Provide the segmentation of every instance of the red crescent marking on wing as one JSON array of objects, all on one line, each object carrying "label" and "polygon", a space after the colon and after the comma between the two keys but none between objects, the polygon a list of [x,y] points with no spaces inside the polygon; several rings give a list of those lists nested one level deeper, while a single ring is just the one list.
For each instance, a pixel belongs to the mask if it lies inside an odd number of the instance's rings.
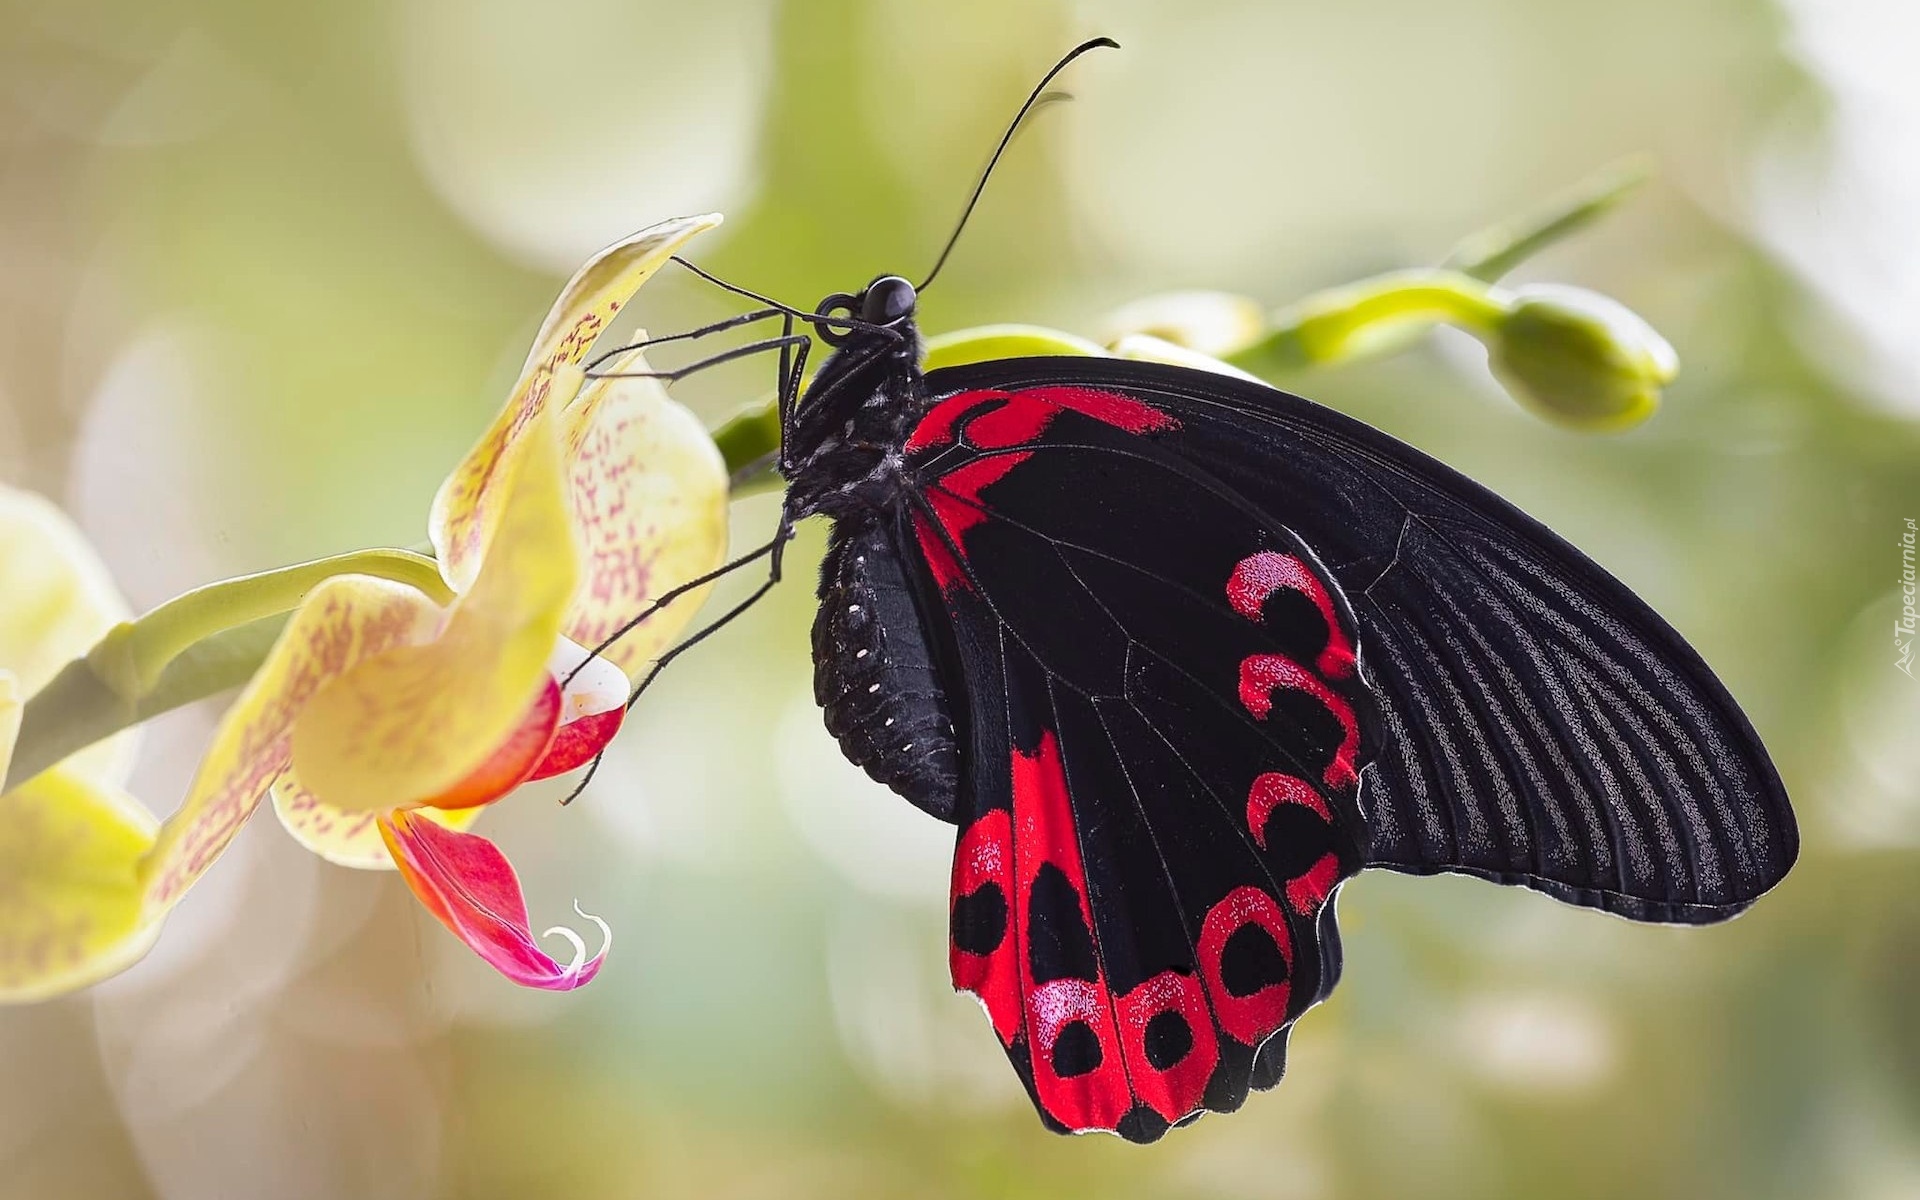
[{"label": "red crescent marking on wing", "polygon": [[1357,779],[1356,763],[1358,752],[1359,730],[1351,705],[1305,668],[1282,655],[1258,654],[1247,657],[1241,664],[1239,694],[1243,706],[1257,719],[1264,720],[1272,710],[1272,692],[1279,687],[1304,692],[1325,706],[1342,726],[1343,738],[1332,760],[1322,774],[1327,787],[1342,789],[1352,786]]},{"label": "red crescent marking on wing", "polygon": [[1249,790],[1247,816],[1249,828],[1256,842],[1262,850],[1266,850],[1265,827],[1274,808],[1281,803],[1300,804],[1314,811],[1324,820],[1332,821],[1326,802],[1309,782],[1294,776],[1270,771],[1255,778]]},{"label": "red crescent marking on wing", "polygon": [[[1062,979],[1036,985],[1031,974],[1031,894],[1041,867],[1050,863],[1064,874],[1080,901],[1080,914],[1090,934],[1094,928],[1066,779],[1055,732],[1046,729],[1033,756],[1014,751],[1011,758],[1016,891],[1011,903],[1021,981],[1025,990],[1030,1062],[1035,1091],[1047,1113],[1074,1130],[1113,1129],[1133,1103],[1113,1018],[1112,1000],[1104,977],[1093,980]],[[1097,1040],[1102,1055],[1095,1069],[1069,1078],[1058,1074],[1051,1059],[1060,1032],[1073,1020],[1084,1021]]]},{"label": "red crescent marking on wing", "polygon": [[1294,910],[1304,916],[1310,915],[1330,894],[1339,874],[1339,861],[1333,853],[1324,855],[1304,874],[1286,883],[1287,900]]},{"label": "red crescent marking on wing", "polygon": [[1252,1047],[1284,1024],[1289,1003],[1291,980],[1269,984],[1246,996],[1231,995],[1222,978],[1222,954],[1233,933],[1248,925],[1257,925],[1269,934],[1287,965],[1290,977],[1294,959],[1291,937],[1284,915],[1273,897],[1255,887],[1243,886],[1229,893],[1205,915],[1198,943],[1202,975],[1221,1027],[1238,1040]]},{"label": "red crescent marking on wing", "polygon": [[1327,632],[1326,644],[1316,663],[1320,672],[1329,678],[1344,678],[1353,670],[1354,656],[1351,641],[1342,627],[1332,597],[1325,585],[1298,556],[1264,550],[1240,561],[1235,567],[1226,589],[1230,603],[1240,615],[1256,623],[1262,620],[1266,602],[1274,592],[1284,589],[1303,594],[1316,606],[1323,618]]},{"label": "red crescent marking on wing", "polygon": [[992,810],[977,820],[962,833],[956,846],[951,891],[950,916],[953,904],[990,883],[998,886],[1007,904],[1007,927],[998,945],[986,955],[963,951],[950,941],[950,972],[955,987],[979,997],[1002,1044],[1010,1046],[1021,1025],[1020,974],[1013,931],[1015,895],[1011,875],[1011,828],[1009,814],[1004,810]]},{"label": "red crescent marking on wing", "polygon": [[[1168,970],[1145,981],[1118,998],[1118,1011],[1130,1078],[1139,1098],[1171,1123],[1200,1107],[1207,1084],[1218,1061],[1217,1035],[1200,980],[1192,975]],[[1148,1024],[1163,1012],[1175,1012],[1185,1020],[1193,1040],[1186,1054],[1164,1069],[1154,1067],[1147,1054],[1146,1039]]]}]

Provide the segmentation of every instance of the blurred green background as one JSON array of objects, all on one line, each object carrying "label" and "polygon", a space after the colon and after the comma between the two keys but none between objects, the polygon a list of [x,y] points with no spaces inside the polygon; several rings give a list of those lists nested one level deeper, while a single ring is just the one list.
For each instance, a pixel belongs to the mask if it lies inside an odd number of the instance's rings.
[{"label": "blurred green background", "polygon": [[[434,486],[494,410],[555,287],[596,246],[664,216],[718,207],[730,220],[693,249],[705,266],[793,302],[926,266],[1018,96],[1064,47],[1099,32],[1126,45],[1073,68],[1077,97],[1020,139],[923,315],[930,333],[998,319],[1092,331],[1115,304],[1169,287],[1228,287],[1275,303],[1382,268],[1437,260],[1457,236],[1533,203],[1623,152],[1649,152],[1661,176],[1620,214],[1519,272],[1604,289],[1642,312],[1677,345],[1685,368],[1659,417],[1627,436],[1588,438],[1545,427],[1498,392],[1474,343],[1446,335],[1388,360],[1281,382],[1375,423],[1493,485],[1618,572],[1693,640],[1745,705],[1789,781],[1806,843],[1797,871],[1750,914],[1713,930],[1648,929],[1465,880],[1363,876],[1340,897],[1350,965],[1335,997],[1301,1023],[1283,1086],[1148,1149],[1043,1133],[977,1008],[944,978],[948,833],[840,762],[811,705],[806,635],[820,529],[804,534],[797,580],[665,676],[588,795],[564,812],[531,790],[487,818],[525,876],[537,924],[578,897],[619,939],[600,981],[574,996],[516,992],[433,924],[394,878],[327,867],[257,820],[136,969],[82,997],[0,1013],[0,1194],[9,1197],[1254,1197],[1920,1197],[1920,684],[1893,668],[1901,528],[1920,508],[1920,10],[1906,0],[1523,0],[859,2],[67,0],[0,8],[0,479],[46,492],[75,512],[139,608],[212,578],[356,546],[417,542]],[[179,796],[215,710],[186,710],[154,729],[134,787],[162,813]],[[735,311],[730,299],[676,271],[649,285],[636,309],[660,333]],[[690,380],[679,395],[716,422],[770,385],[763,366]],[[763,540],[778,502],[766,495],[736,504],[736,541]]]}]

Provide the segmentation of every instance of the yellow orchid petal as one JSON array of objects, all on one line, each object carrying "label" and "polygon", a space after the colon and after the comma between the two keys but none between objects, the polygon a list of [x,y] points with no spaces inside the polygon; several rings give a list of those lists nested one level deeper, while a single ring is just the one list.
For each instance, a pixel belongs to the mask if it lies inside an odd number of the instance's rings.
[{"label": "yellow orchid petal", "polygon": [[[0,486],[0,666],[14,675],[23,694],[30,695],[45,685],[68,661],[83,654],[112,627],[130,616],[130,609],[90,544],[70,519],[54,505],[36,494]],[[119,785],[128,777],[140,734],[129,730],[90,747],[68,760],[68,768],[106,784]]]},{"label": "yellow orchid petal", "polygon": [[530,420],[540,412],[565,406],[572,394],[555,395],[559,367],[579,365],[608,323],[640,286],[692,237],[721,223],[718,213],[661,222],[603,250],[583,266],[566,285],[543,324],[507,404],[480,440],[446,480],[433,501],[429,531],[446,579],[456,590],[466,590],[479,570],[482,548],[487,544],[502,463]]},{"label": "yellow orchid petal", "polygon": [[541,689],[550,683],[547,665],[578,580],[579,566],[557,440],[549,416],[534,416],[503,463],[498,524],[486,548],[481,570],[469,589],[455,600],[437,637],[422,643],[400,646],[359,663],[323,686],[299,716],[292,734],[293,761],[303,785],[331,805],[351,811],[388,810],[431,801],[485,763],[520,726]]},{"label": "yellow orchid petal", "polygon": [[430,637],[442,622],[444,609],[411,587],[373,577],[342,575],[319,584],[292,617],[268,657],[221,721],[181,806],[165,823],[143,869],[150,918],[165,912],[218,857],[289,762],[295,721],[324,685],[368,657]]},{"label": "yellow orchid petal", "polygon": [[84,653],[113,625],[130,617],[130,611],[91,546],[70,519],[55,506],[38,495],[0,486],[0,665],[16,676],[25,695],[37,691],[72,659]]},{"label": "yellow orchid petal", "polygon": [[[377,825],[378,811],[351,812],[326,804],[301,785],[291,770],[274,783],[272,791],[275,810],[286,830],[302,845],[335,865],[366,870],[394,870],[396,865]],[[426,808],[412,810],[418,814],[456,831],[466,831],[486,809],[482,806],[453,810]]]},{"label": "yellow orchid petal", "polygon": [[[586,647],[596,646],[639,613],[651,598],[720,566],[727,547],[729,481],[725,462],[699,418],[669,397],[653,379],[606,377],[590,382],[562,417],[574,524],[582,540],[584,579],[566,618],[565,635]],[[601,655],[633,676],[638,666],[657,657],[700,607],[708,589],[703,587],[680,597],[619,640]],[[610,362],[609,371],[645,370],[645,360],[637,349]]]},{"label": "yellow orchid petal", "polygon": [[8,670],[0,669],[0,779],[4,779],[16,745],[22,717],[22,701],[16,677]]},{"label": "yellow orchid petal", "polygon": [[148,951],[160,925],[144,913],[140,865],[155,838],[155,820],[130,796],[58,766],[0,797],[0,1002],[34,1001],[94,983],[125,968]]}]

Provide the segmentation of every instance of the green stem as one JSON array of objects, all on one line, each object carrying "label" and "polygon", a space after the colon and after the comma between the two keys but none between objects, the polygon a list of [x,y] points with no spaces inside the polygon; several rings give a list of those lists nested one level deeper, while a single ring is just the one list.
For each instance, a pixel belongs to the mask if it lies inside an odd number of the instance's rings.
[{"label": "green stem", "polygon": [[339,574],[369,575],[409,585],[442,604],[452,599],[434,560],[408,550],[369,549],[218,582],[188,592],[109,632],[86,656],[93,670],[118,694],[135,702],[153,690],[167,666],[185,650],[216,634],[268,616],[291,611],[320,583]]},{"label": "green stem", "polygon": [[219,582],[191,591],[111,630],[85,657],[74,660],[26,703],[16,750],[0,790],[14,786],[98,740],[164,712],[244,683],[264,660],[288,614],[322,581],[343,574],[371,575],[412,586],[441,604],[453,599],[432,558],[406,550],[374,548]]},{"label": "green stem", "polygon": [[1272,329],[1259,340],[1227,357],[1228,363],[1264,375],[1383,354],[1440,323],[1455,324],[1483,337],[1496,328],[1506,312],[1504,296],[1489,285],[1461,272],[1437,269],[1395,272],[1320,292],[1274,314]]},{"label": "green stem", "polygon": [[776,403],[770,402],[744,410],[721,425],[713,435],[732,479],[735,497],[753,489],[756,483],[770,474],[767,464],[780,445],[780,431]]},{"label": "green stem", "polygon": [[1470,235],[1459,242],[1441,266],[1489,283],[1497,281],[1521,262],[1550,245],[1593,223],[1620,203],[1649,178],[1652,168],[1647,160],[1638,156],[1616,161],[1537,210]]}]

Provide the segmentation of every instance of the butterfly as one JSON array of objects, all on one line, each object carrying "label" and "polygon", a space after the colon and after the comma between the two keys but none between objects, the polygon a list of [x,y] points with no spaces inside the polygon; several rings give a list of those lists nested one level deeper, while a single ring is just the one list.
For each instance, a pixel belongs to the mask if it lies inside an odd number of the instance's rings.
[{"label": "butterfly", "polygon": [[[739,614],[779,578],[780,547],[805,517],[831,520],[812,635],[815,695],[845,756],[910,803],[956,828],[948,948],[954,986],[973,995],[1048,1127],[1149,1141],[1207,1111],[1227,1112],[1282,1076],[1289,1027],[1336,985],[1342,960],[1333,902],[1342,882],[1363,869],[1465,873],[1639,921],[1702,924],[1736,915],[1782,878],[1797,856],[1797,831],[1779,776],[1742,712],[1696,653],[1642,601],[1578,550],[1485,488],[1372,427],[1278,389],[1210,371],[1114,358],[1024,357],[922,372],[916,285],[891,274],[804,313],[767,302],[789,317],[782,352],[778,469],[788,483],[779,534],[762,550],[775,564],[766,584],[707,631]],[[791,331],[798,315],[833,349],[808,387],[799,387],[810,339]]]}]

